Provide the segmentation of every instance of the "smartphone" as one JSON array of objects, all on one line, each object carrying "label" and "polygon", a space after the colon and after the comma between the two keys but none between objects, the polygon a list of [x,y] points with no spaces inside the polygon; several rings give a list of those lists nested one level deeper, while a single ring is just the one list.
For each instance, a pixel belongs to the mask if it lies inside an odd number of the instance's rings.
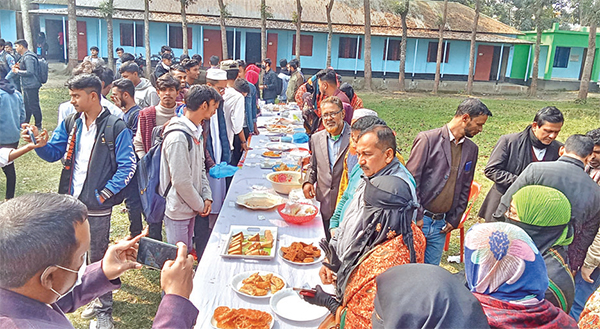
[{"label": "smartphone", "polygon": [[31,142],[35,145],[37,144],[36,139],[31,129],[29,128],[27,128],[27,131],[31,140]]},{"label": "smartphone", "polygon": [[142,237],[139,243],[137,262],[155,269],[161,270],[167,260],[175,260],[177,256],[177,246],[145,237]]}]

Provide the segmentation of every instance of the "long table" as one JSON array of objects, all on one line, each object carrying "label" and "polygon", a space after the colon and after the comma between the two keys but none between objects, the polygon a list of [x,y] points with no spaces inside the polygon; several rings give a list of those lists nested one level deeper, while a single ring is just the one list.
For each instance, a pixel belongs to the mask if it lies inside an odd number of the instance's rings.
[{"label": "long table", "polygon": [[[271,184],[265,177],[272,169],[261,169],[259,164],[264,159],[261,155],[266,149],[268,138],[263,134],[251,137],[250,149],[243,165],[236,173],[203,255],[198,265],[193,282],[194,287],[190,299],[199,311],[196,328],[211,328],[210,320],[216,307],[223,306],[234,308],[249,308],[269,312],[276,318],[274,328],[317,328],[322,319],[309,322],[294,322],[277,316],[270,308],[268,299],[255,299],[237,294],[228,284],[234,275],[248,271],[269,271],[281,275],[287,283],[287,287],[300,287],[306,283],[313,287],[321,282],[318,275],[320,264],[308,265],[290,265],[277,256],[271,260],[248,260],[224,258],[220,256],[227,243],[231,225],[278,226],[277,248],[290,245],[294,241],[307,241],[316,243],[325,236],[320,214],[311,222],[300,225],[286,224],[275,209],[268,211],[250,210],[235,204],[237,196],[250,192],[253,186],[263,186],[271,188]],[[308,147],[305,143],[298,147]]]}]

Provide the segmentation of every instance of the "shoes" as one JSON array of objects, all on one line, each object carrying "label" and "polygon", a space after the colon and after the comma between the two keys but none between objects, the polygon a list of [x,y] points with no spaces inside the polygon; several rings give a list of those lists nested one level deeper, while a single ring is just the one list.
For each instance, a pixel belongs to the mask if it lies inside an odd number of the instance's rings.
[{"label": "shoes", "polygon": [[90,325],[90,329],[114,329],[115,327],[113,322],[112,315],[107,313],[100,313],[97,315],[96,326],[92,328]]},{"label": "shoes", "polygon": [[89,303],[87,306],[84,311],[82,311],[81,315],[82,319],[89,320],[95,317],[97,313],[96,308],[99,304],[98,298]]}]

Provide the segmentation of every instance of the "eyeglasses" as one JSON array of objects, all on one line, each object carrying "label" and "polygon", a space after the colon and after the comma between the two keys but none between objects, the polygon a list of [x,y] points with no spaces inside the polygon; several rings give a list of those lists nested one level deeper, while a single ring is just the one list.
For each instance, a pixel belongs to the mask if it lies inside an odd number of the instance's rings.
[{"label": "eyeglasses", "polygon": [[331,119],[337,116],[337,115],[343,111],[343,109],[339,110],[340,111],[324,114],[322,114],[322,118],[325,119]]}]

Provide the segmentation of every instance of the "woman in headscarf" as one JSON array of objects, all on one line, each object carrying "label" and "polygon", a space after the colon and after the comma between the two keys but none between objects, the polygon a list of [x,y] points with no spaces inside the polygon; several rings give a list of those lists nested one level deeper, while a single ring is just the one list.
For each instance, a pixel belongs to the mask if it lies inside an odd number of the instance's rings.
[{"label": "woman in headscarf", "polygon": [[577,328],[577,323],[562,310],[545,299],[544,295],[548,287],[548,277],[545,264],[541,254],[528,234],[516,225],[500,222],[474,225],[468,232],[465,239],[465,272],[468,286],[475,296],[481,303],[491,328]]},{"label": "woman in headscarf", "polygon": [[478,300],[466,289],[464,284],[448,271],[438,266],[427,264],[406,264],[391,268],[377,277],[377,292],[375,298],[372,319],[373,329],[428,328],[467,328],[472,329],[489,328],[487,319]]},{"label": "woman in headscarf", "polygon": [[321,243],[329,262],[328,267],[337,274],[336,289],[336,296],[325,294],[319,285],[314,298],[305,298],[308,302],[328,307],[331,314],[321,327],[326,328],[338,326],[346,329],[357,328],[371,328],[371,318],[373,311],[377,276],[393,266],[424,261],[425,237],[413,222],[418,204],[413,197],[413,190],[408,179],[400,175],[392,175],[391,169],[398,167],[398,160],[394,159],[394,166],[390,164],[373,178],[365,178],[364,211],[358,229],[359,234],[342,254],[343,260],[339,260],[335,250],[326,243]]},{"label": "woman in headscarf", "polygon": [[567,261],[567,253],[566,246],[573,241],[573,233],[568,224],[571,217],[571,206],[569,201],[563,193],[553,188],[537,185],[530,185],[522,188],[513,195],[510,209],[506,212],[507,221],[520,227],[529,235],[542,255],[548,272],[549,286],[544,297],[553,304],[568,313],[573,303],[575,295],[575,287],[574,280]]},{"label": "woman in headscarf", "polygon": [[363,103],[362,99],[358,97],[354,91],[353,87],[348,83],[342,83],[340,87],[339,88],[348,98],[353,109],[355,110],[363,108]]}]

